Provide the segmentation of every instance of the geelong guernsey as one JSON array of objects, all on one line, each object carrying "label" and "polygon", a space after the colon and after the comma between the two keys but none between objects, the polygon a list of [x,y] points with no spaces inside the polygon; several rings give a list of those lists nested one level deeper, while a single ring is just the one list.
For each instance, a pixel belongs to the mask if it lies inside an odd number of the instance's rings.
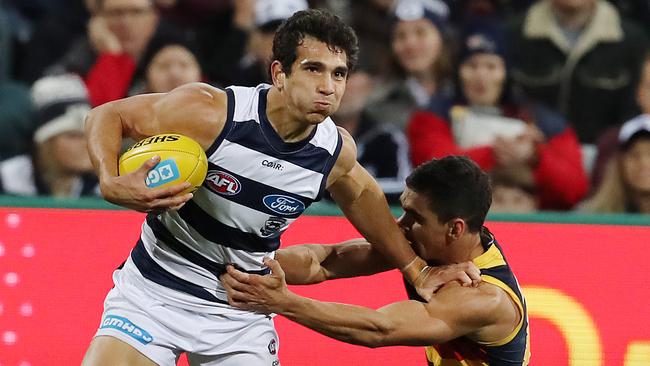
[{"label": "geelong guernsey", "polygon": [[266,115],[266,99],[270,86],[263,84],[253,88],[227,87],[228,115],[223,130],[206,153],[208,160],[208,173],[202,187],[195,192],[193,199],[177,212],[167,211],[159,215],[149,214],[143,224],[141,236],[124,267],[136,268],[143,277],[159,285],[157,293],[163,292],[165,297],[192,308],[207,306],[212,307],[217,303],[228,303],[225,292],[217,277],[225,271],[225,264],[232,264],[245,271],[262,274],[269,273],[262,263],[264,256],[273,257],[280,244],[280,236],[312,202],[319,200],[324,190],[328,175],[336,161],[342,145],[342,139],[333,121],[329,118],[317,125],[309,137],[299,142],[287,143],[275,132]]}]

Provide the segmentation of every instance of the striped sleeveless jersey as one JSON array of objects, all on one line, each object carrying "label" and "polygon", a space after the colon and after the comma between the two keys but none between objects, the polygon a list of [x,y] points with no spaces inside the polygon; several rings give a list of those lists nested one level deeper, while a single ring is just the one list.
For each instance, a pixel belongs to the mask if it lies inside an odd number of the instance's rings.
[{"label": "striped sleeveless jersey", "polygon": [[141,236],[125,266],[135,266],[142,276],[164,287],[166,297],[172,296],[176,302],[193,308],[228,303],[225,292],[217,277],[225,271],[225,264],[230,263],[247,272],[262,274],[269,273],[262,263],[264,256],[273,257],[275,250],[279,248],[281,234],[313,202],[319,200],[324,190],[328,175],[336,161],[342,145],[342,138],[330,117],[315,127],[309,137],[299,142],[287,143],[275,132],[266,115],[266,99],[270,86],[263,84],[255,88],[227,87],[228,114],[224,129],[206,153],[208,160],[208,173],[202,186],[194,193],[194,197],[177,212],[168,211],[158,215],[149,214],[143,224]]}]

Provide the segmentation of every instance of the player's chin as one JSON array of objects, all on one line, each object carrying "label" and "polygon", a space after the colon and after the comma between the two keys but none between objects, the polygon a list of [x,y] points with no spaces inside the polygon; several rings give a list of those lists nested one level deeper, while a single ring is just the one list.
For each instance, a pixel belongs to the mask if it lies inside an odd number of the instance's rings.
[{"label": "player's chin", "polygon": [[328,116],[329,118],[329,114],[327,114],[322,111],[317,111],[309,113],[308,112],[306,120],[311,124],[319,124],[323,122]]}]

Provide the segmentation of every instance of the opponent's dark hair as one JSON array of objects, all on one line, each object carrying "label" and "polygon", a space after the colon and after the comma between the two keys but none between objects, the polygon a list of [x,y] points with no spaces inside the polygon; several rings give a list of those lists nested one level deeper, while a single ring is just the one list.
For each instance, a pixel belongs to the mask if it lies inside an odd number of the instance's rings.
[{"label": "opponent's dark hair", "polygon": [[416,192],[425,196],[428,200],[431,211],[437,215],[441,224],[455,218],[462,218],[467,224],[470,232],[478,232],[483,225],[492,201],[492,191],[489,176],[484,172],[472,161],[466,157],[460,156],[448,156],[441,159],[434,159],[417,167],[406,179],[406,185]]},{"label": "opponent's dark hair", "polygon": [[353,29],[342,21],[339,17],[327,11],[315,9],[298,11],[280,25],[273,40],[273,60],[278,60],[282,65],[285,74],[290,75],[292,65],[297,57],[297,48],[307,36],[313,37],[333,48],[339,48],[346,52],[348,69],[352,71],[356,65],[358,58],[358,39]]}]

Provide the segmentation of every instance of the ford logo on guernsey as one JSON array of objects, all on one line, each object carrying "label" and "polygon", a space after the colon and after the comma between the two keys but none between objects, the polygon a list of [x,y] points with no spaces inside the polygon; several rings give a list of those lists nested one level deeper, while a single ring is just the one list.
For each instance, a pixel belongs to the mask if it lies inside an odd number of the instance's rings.
[{"label": "ford logo on guernsey", "polygon": [[141,343],[145,345],[151,342],[153,338],[148,332],[134,324],[126,318],[118,316],[112,315],[107,315],[105,319],[102,321],[101,326],[102,329],[107,328],[115,329],[119,331],[128,335]]},{"label": "ford logo on guernsey", "polygon": [[302,213],[305,209],[305,204],[302,202],[294,198],[282,195],[268,195],[263,198],[264,204],[267,208],[276,213],[282,215],[294,215]]},{"label": "ford logo on guernsey", "polygon": [[206,181],[208,188],[218,194],[223,195],[230,196],[239,193],[241,189],[241,185],[237,178],[232,175],[222,171],[209,171],[206,177]]}]

